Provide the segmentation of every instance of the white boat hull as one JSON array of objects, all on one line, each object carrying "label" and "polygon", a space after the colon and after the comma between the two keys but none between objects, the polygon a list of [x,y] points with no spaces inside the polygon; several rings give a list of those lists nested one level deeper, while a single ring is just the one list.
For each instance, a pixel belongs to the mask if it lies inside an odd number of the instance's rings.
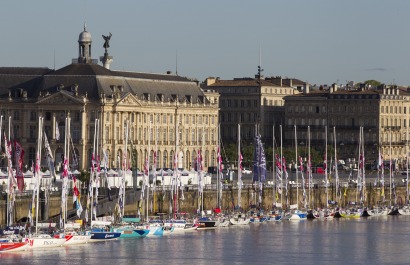
[{"label": "white boat hull", "polygon": [[29,246],[29,248],[35,249],[42,248],[46,248],[59,247],[63,245],[66,241],[66,239],[64,238],[45,238],[37,237],[34,237],[30,238],[25,238],[26,242],[28,242]]},{"label": "white boat hull", "polygon": [[91,235],[67,235],[65,236],[66,242],[65,241],[64,245],[73,245],[84,244],[88,243],[91,237]]}]

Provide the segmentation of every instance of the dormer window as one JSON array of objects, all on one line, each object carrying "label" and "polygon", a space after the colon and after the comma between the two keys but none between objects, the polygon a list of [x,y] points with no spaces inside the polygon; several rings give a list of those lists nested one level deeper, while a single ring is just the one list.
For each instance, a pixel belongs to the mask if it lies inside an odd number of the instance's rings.
[{"label": "dormer window", "polygon": [[163,102],[164,100],[164,94],[157,94],[157,100]]},{"label": "dormer window", "polygon": [[149,101],[150,99],[150,94],[148,93],[143,93],[143,99]]},{"label": "dormer window", "polygon": [[186,101],[187,103],[191,103],[192,101],[192,96],[190,95],[185,95]]}]

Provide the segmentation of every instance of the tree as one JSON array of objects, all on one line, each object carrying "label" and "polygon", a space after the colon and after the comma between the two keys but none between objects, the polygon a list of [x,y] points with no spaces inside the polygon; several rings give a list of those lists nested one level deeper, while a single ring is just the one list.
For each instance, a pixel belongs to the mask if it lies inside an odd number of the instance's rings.
[{"label": "tree", "polygon": [[376,80],[368,80],[364,81],[364,84],[371,85],[371,87],[377,87],[381,85],[382,85],[382,83]]}]

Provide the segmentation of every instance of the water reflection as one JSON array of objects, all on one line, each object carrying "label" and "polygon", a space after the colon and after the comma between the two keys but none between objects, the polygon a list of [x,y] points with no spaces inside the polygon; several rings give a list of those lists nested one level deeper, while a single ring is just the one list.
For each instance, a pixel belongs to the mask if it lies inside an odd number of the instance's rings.
[{"label": "water reflection", "polygon": [[408,242],[408,236],[410,232],[410,216],[387,216],[362,219],[337,219],[330,221],[308,220],[297,222],[275,222],[232,227],[213,230],[204,230],[166,236],[159,238],[132,239],[57,248],[46,250],[32,250],[20,253],[0,253],[0,264],[68,264],[72,265],[81,264],[96,264],[100,265],[109,264],[167,264],[171,265],[190,264],[200,265],[219,264],[391,264],[409,264],[408,253],[410,249]]}]

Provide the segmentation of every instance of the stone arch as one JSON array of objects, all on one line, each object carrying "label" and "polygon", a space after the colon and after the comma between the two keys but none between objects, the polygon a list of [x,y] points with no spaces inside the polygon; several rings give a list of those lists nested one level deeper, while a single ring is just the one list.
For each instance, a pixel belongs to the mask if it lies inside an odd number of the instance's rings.
[{"label": "stone arch", "polygon": [[118,148],[117,153],[116,159],[114,164],[116,165],[113,167],[117,168],[121,168],[123,160],[123,152],[120,148],[119,150]]},{"label": "stone arch", "polygon": [[164,168],[168,167],[168,154],[167,150],[164,150],[163,154],[162,167]]},{"label": "stone arch", "polygon": [[[188,151],[187,149],[185,157],[185,161],[186,169],[189,170],[191,170],[189,169],[193,166],[192,162],[194,161],[193,157],[191,157],[189,149]],[[193,154],[195,153],[194,151]]]},{"label": "stone arch", "polygon": [[183,151],[181,149],[178,154],[178,163],[177,167],[180,168],[184,168],[184,157],[185,155]]}]

